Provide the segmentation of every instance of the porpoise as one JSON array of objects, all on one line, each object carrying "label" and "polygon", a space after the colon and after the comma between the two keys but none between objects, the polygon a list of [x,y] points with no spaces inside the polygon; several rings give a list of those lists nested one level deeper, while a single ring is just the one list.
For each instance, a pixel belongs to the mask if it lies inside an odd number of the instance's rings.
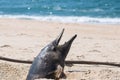
[{"label": "porpoise", "polygon": [[53,41],[43,48],[40,52],[35,58],[30,68],[28,73],[27,78],[26,80],[33,80],[42,78],[53,79],[58,80],[58,79],[63,77],[64,73],[65,60],[68,53],[70,49],[72,43],[77,36],[76,34],[69,40],[62,45],[59,45],[59,43],[64,32],[64,29],[63,29],[59,36]]}]

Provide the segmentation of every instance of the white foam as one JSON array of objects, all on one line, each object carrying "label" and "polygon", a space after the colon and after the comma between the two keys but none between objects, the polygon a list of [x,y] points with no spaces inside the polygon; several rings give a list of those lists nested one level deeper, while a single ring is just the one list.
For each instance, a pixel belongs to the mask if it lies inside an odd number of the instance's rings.
[{"label": "white foam", "polygon": [[71,23],[97,23],[112,24],[120,24],[120,18],[99,18],[85,17],[80,17],[68,16],[70,17],[64,16],[36,16],[22,15],[0,15],[0,18],[12,18],[27,19],[33,19],[43,21],[52,21],[56,22]]}]

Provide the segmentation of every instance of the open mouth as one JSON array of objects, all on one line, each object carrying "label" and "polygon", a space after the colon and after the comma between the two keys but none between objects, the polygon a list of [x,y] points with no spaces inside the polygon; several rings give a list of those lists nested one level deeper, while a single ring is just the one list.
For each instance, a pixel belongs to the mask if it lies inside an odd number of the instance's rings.
[{"label": "open mouth", "polygon": [[[54,46],[56,46],[57,47],[61,39],[65,29],[63,29],[61,33],[59,35],[53,42]],[[67,44],[71,44],[76,37],[77,37],[76,33],[71,39],[64,43]]]}]

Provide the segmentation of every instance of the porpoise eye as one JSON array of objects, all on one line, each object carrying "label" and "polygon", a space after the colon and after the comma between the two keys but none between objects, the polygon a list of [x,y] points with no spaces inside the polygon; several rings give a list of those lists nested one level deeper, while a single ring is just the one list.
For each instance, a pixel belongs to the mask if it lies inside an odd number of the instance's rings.
[{"label": "porpoise eye", "polygon": [[50,48],[54,51],[56,51],[56,47],[52,46],[54,47]]},{"label": "porpoise eye", "polygon": [[55,46],[53,50],[56,51],[56,47]]}]

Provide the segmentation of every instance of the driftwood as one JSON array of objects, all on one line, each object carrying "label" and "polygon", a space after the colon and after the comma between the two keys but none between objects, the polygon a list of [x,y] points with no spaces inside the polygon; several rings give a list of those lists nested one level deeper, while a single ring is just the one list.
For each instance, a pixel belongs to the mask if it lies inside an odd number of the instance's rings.
[{"label": "driftwood", "polygon": [[[83,64],[96,65],[106,65],[113,66],[120,67],[120,63],[112,62],[102,62],[88,61],[72,61],[68,60],[64,62],[68,65],[71,64]],[[2,60],[12,62],[21,63],[28,64],[32,64],[32,61],[28,60],[22,60],[9,58],[0,56],[0,60]]]}]

